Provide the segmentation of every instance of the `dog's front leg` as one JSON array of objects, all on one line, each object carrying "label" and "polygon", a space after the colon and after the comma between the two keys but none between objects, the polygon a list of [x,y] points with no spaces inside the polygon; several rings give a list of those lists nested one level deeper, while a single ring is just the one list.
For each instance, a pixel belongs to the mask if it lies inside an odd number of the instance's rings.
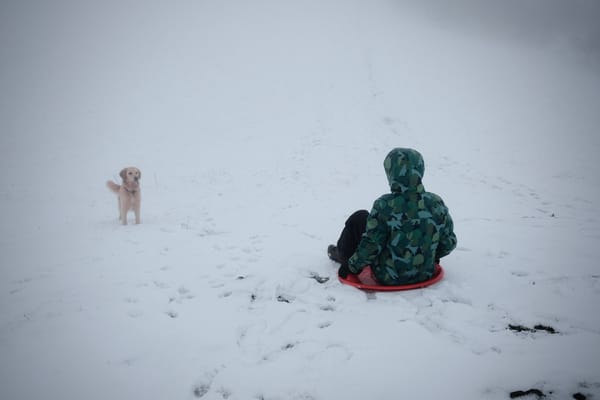
[{"label": "dog's front leg", "polygon": [[119,204],[120,220],[122,224],[123,225],[127,225],[127,210],[125,202],[119,196]]},{"label": "dog's front leg", "polygon": [[141,221],[140,213],[141,205],[141,193],[139,190],[135,195],[133,199],[132,207],[135,215],[135,223],[140,225]]}]

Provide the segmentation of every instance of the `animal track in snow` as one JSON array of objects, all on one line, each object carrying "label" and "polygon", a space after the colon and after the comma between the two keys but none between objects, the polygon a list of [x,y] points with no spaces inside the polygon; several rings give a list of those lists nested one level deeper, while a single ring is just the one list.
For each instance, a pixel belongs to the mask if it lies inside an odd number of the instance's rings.
[{"label": "animal track in snow", "polygon": [[159,288],[162,289],[166,289],[170,288],[170,285],[164,282],[157,281],[153,281],[154,285]]},{"label": "animal track in snow", "polygon": [[513,270],[512,272],[511,270],[511,275],[518,277],[524,277],[529,276],[530,273],[526,271],[520,270]]},{"label": "animal track in snow", "polygon": [[321,276],[317,273],[315,272],[311,272],[309,276],[311,278],[318,282],[318,283],[323,284],[329,281],[330,278]]},{"label": "animal track in snow", "polygon": [[[128,316],[132,318],[138,318],[142,316],[143,315],[143,311],[138,309],[132,309],[127,312]],[[134,297],[127,297],[123,299],[125,303],[132,306],[138,303],[138,299]]]},{"label": "animal track in snow", "polygon": [[[214,371],[205,373],[203,378],[199,379],[196,384],[192,385],[192,393],[195,398],[201,398],[210,393],[215,378],[218,374],[220,370],[216,369]],[[223,387],[218,387],[220,388],[214,391],[223,399],[227,399],[231,396],[231,392]],[[212,395],[211,398],[215,398]]]},{"label": "animal track in snow", "polygon": [[169,297],[169,303],[171,303],[175,302],[179,304],[181,304],[183,300],[187,300],[195,298],[194,297],[194,295],[190,293],[190,291],[186,288],[182,286],[178,289],[178,290],[176,295]]},{"label": "animal track in snow", "polygon": [[128,297],[124,298],[124,300],[126,303],[134,304],[138,302],[138,299],[134,297]]},{"label": "animal track in snow", "polygon": [[289,296],[282,295],[278,295],[276,299],[277,299],[278,302],[289,303],[291,303],[293,299]]},{"label": "animal track in snow", "polygon": [[201,384],[195,385],[193,389],[193,393],[196,398],[200,398],[207,394],[209,392],[210,388],[210,383],[208,384]]},{"label": "animal track in snow", "polygon": [[323,305],[319,306],[319,309],[323,311],[335,311],[335,307],[334,306],[330,304],[325,304],[327,305]]},{"label": "animal track in snow", "polygon": [[143,315],[143,311],[139,310],[132,310],[127,312],[127,315],[132,318],[138,318],[142,316]]},{"label": "animal track in snow", "polygon": [[284,352],[290,351],[296,348],[300,343],[298,342],[288,342],[283,345],[279,348],[263,356],[262,359],[264,361],[268,361],[272,360],[275,356]]},{"label": "animal track in snow", "polygon": [[211,288],[215,289],[219,288],[223,288],[225,285],[226,284],[220,281],[219,281],[212,280],[208,282]]},{"label": "animal track in snow", "polygon": [[216,392],[225,400],[229,399],[230,395],[231,397],[231,392],[228,390],[224,388],[219,388]]}]

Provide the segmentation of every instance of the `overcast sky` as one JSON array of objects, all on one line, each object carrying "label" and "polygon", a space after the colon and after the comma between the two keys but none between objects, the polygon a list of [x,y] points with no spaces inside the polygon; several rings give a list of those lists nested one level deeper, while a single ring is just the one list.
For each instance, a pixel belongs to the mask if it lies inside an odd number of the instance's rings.
[{"label": "overcast sky", "polygon": [[473,34],[492,35],[539,45],[558,44],[568,45],[595,59],[600,59],[600,0],[434,0],[398,0],[399,2],[409,6],[421,14],[439,23],[455,29],[461,29]]},{"label": "overcast sky", "polygon": [[[546,43],[566,40],[569,44],[589,53],[600,54],[600,0],[394,0],[405,9],[411,9],[441,24],[445,24],[456,29],[469,30],[476,34],[492,34],[537,43]],[[15,9],[35,11],[45,3],[41,2],[37,5],[26,2],[0,2],[0,21],[4,24],[11,23],[12,13]],[[55,14],[73,18],[73,5],[78,3],[71,0],[60,0],[52,4]]]}]

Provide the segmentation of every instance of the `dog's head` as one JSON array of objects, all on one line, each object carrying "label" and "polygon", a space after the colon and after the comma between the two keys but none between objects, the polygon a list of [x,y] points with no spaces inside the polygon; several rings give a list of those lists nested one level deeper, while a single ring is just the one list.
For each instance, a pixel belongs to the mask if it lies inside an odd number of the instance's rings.
[{"label": "dog's head", "polygon": [[120,175],[123,181],[123,185],[130,190],[135,190],[139,188],[139,181],[141,178],[141,172],[138,168],[134,167],[128,167],[121,170]]}]

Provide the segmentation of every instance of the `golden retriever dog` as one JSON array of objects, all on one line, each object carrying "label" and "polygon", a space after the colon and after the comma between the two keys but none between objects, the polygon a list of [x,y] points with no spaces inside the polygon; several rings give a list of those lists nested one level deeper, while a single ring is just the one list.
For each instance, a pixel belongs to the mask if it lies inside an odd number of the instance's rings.
[{"label": "golden retriever dog", "polygon": [[107,187],[112,191],[118,195],[119,217],[120,220],[123,225],[127,225],[127,214],[129,210],[133,210],[135,215],[135,223],[138,224],[141,222],[140,218],[141,196],[139,180],[141,179],[141,172],[138,168],[132,167],[126,167],[119,172],[122,179],[122,184],[120,185],[112,181],[107,181]]}]

